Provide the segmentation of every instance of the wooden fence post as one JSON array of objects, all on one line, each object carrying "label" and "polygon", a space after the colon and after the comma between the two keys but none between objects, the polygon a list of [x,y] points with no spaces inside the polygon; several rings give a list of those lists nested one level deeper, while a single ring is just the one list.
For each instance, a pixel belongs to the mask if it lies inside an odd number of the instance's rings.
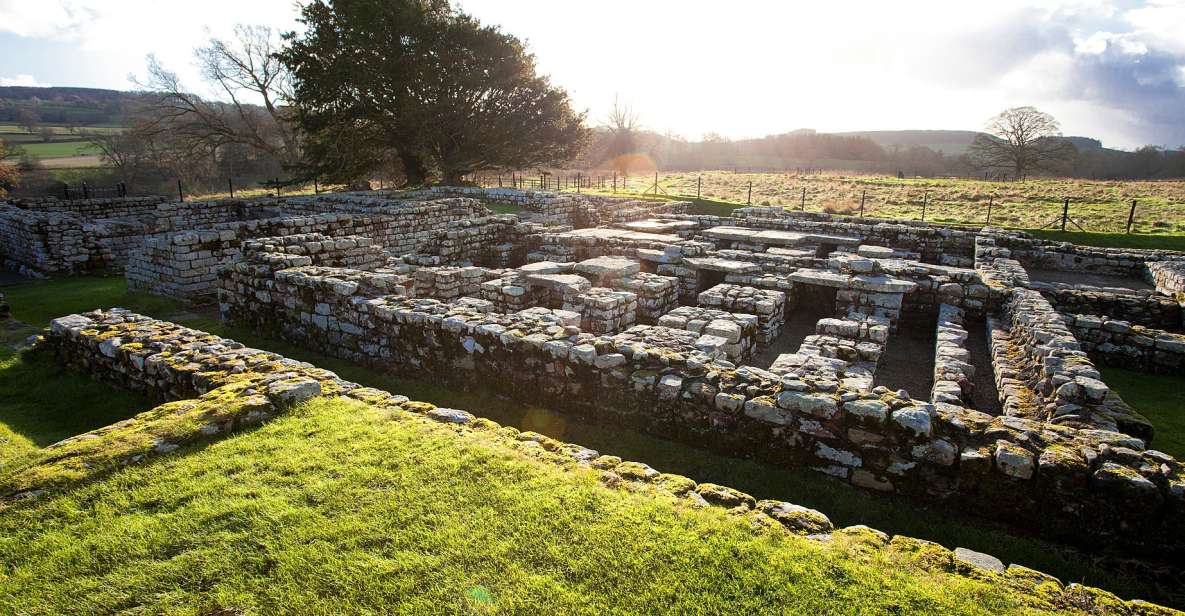
[{"label": "wooden fence post", "polygon": [[177,179],[177,184],[180,202],[184,202],[184,195],[182,187],[181,179]]},{"label": "wooden fence post", "polygon": [[923,204],[921,216],[921,221],[924,222],[925,220],[926,211],[928,203],[928,189],[924,194]]},{"label": "wooden fence post", "polygon": [[802,191],[800,211],[805,211],[805,209],[806,187],[803,187]]},{"label": "wooden fence post", "polygon": [[752,204],[752,181],[750,180],[748,184],[748,191],[747,204],[750,205]]},{"label": "wooden fence post", "polygon": [[1132,201],[1126,226],[1126,233],[1129,234],[1131,233],[1131,229],[1133,225],[1135,212],[1136,211],[1137,201],[1133,199]]},{"label": "wooden fence post", "polygon": [[1063,233],[1066,229],[1066,225],[1068,217],[1068,206],[1069,200],[1067,196],[1064,200],[1063,213],[1060,228]]},{"label": "wooden fence post", "polygon": [[987,220],[985,226],[990,226],[991,220],[992,206],[993,208],[994,195],[989,195],[989,204],[987,214]]},{"label": "wooden fence post", "polygon": [[233,199],[234,197],[234,193],[233,180],[232,178],[228,178],[228,186],[230,198]]},{"label": "wooden fence post", "polygon": [[866,189],[862,190],[862,194],[860,206],[860,212],[859,217],[862,218],[864,217],[864,211],[866,196]]}]

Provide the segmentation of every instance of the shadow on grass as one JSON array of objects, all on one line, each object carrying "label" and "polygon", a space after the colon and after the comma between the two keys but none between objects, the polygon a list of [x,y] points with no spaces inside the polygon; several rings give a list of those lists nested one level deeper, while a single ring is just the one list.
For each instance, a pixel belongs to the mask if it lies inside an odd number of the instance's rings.
[{"label": "shadow on grass", "polygon": [[1131,370],[1104,366],[1100,368],[1104,381],[1126,402],[1153,423],[1155,431],[1152,443],[1152,448],[1169,454],[1179,459],[1185,459],[1185,376],[1175,375],[1148,374]]},{"label": "shadow on grass", "polygon": [[48,445],[65,438],[111,424],[151,408],[153,404],[145,397],[127,390],[119,389],[67,370],[53,361],[52,357],[37,353],[14,353],[0,349],[0,466],[34,449]]}]

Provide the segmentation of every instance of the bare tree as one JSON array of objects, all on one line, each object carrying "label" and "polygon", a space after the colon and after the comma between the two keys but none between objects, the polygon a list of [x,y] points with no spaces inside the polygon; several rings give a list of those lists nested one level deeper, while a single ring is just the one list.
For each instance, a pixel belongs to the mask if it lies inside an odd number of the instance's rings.
[{"label": "bare tree", "polygon": [[193,153],[204,152],[212,155],[224,145],[242,145],[275,158],[286,165],[299,160],[299,145],[290,116],[291,84],[286,70],[273,56],[279,48],[279,36],[268,27],[237,25],[229,42],[212,36],[206,45],[195,50],[199,68],[210,86],[227,101],[207,100],[186,90],[174,72],[169,71],[150,55],[147,82],[134,81],[149,92],[150,98],[142,116],[149,119],[141,129],[148,132],[167,133]]},{"label": "bare tree", "polygon": [[639,116],[630,105],[621,103],[619,98],[615,96],[613,107],[604,125],[610,132],[612,136],[607,155],[611,159],[618,156],[633,153],[637,150],[636,136],[640,129]]},{"label": "bare tree", "polygon": [[986,127],[987,135],[979,134],[970,147],[969,154],[982,167],[992,169],[1011,169],[1019,179],[1032,171],[1057,171],[1075,154],[1076,148],[1068,142],[1061,139],[1060,126],[1053,117],[1030,106],[1007,109],[989,121]]}]

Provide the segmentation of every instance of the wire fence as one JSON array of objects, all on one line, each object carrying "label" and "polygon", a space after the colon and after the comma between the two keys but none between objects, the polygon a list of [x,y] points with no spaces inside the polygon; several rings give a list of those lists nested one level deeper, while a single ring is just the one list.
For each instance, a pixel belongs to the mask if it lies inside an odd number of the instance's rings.
[{"label": "wire fence", "polygon": [[[224,190],[211,189],[209,184],[203,184],[205,188],[196,193],[179,179],[175,180],[175,195],[180,202],[192,198],[196,195],[225,194],[234,199],[238,193],[265,191],[276,196],[282,196],[286,191],[290,194],[306,193],[309,186],[305,184],[298,185],[278,178],[254,182],[236,182],[234,178],[228,178]],[[49,194],[65,201],[107,198],[118,198],[132,196],[127,183],[120,181],[113,184],[94,184],[83,181],[77,184],[62,183],[60,187]],[[312,180],[311,185],[313,194],[320,194],[324,187],[318,180]],[[160,194],[155,190],[150,194]]]},{"label": "wire fence", "polygon": [[[478,186],[690,200],[696,213],[725,215],[736,207],[758,205],[844,216],[920,221],[951,225],[990,226],[1082,232],[1168,234],[1185,233],[1185,183],[1164,184],[1181,193],[1143,197],[1095,193],[1072,181],[1033,181],[1002,184],[976,182],[970,185],[963,179],[905,181],[873,177],[867,178],[789,173],[743,173],[739,172],[625,174],[575,171],[565,172],[482,174],[465,178]],[[265,194],[318,194],[325,189],[317,180],[302,188],[277,178],[260,182],[243,182],[228,178],[222,195]],[[67,200],[122,197],[131,195],[127,183],[96,185],[86,183],[61,185],[55,196]],[[194,197],[181,180],[175,180],[176,198],[183,201]]]},{"label": "wire fence", "polygon": [[[576,171],[533,174],[479,174],[466,179],[478,186],[590,193],[690,200],[697,213],[725,214],[735,207],[759,205],[845,216],[921,221],[952,225],[989,226],[1081,232],[1138,233],[1164,234],[1185,232],[1185,185],[1177,185],[1182,195],[1142,198],[1093,193],[1085,188],[1076,194],[1074,181],[1031,180],[1001,184],[956,178],[896,182],[892,178],[864,179],[790,173],[687,173],[636,175]],[[969,188],[968,181],[977,183]]]}]

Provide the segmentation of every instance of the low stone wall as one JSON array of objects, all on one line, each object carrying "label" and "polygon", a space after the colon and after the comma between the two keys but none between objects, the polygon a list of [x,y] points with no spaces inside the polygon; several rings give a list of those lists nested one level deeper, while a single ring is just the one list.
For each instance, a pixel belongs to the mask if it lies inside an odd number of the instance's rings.
[{"label": "low stone wall", "polygon": [[1065,318],[1082,347],[1094,360],[1109,365],[1150,372],[1180,375],[1185,368],[1185,335],[1146,327],[1104,315],[1066,314]]},{"label": "low stone wall", "polygon": [[436,231],[416,246],[416,253],[405,256],[406,261],[422,265],[467,264],[479,264],[491,267],[505,267],[514,262],[520,262],[525,259],[525,250],[521,244],[521,236],[536,230],[534,226],[520,223],[513,215],[481,217],[450,222],[444,229]]},{"label": "low stone wall", "polygon": [[964,327],[964,315],[962,310],[950,305],[942,305],[937,314],[934,373],[931,401],[969,407],[976,368],[971,362],[970,352],[967,346],[968,333]]},{"label": "low stone wall", "polygon": [[197,331],[115,309],[56,319],[37,346],[38,352],[52,353],[65,365],[170,402],[124,421],[60,441],[41,450],[28,466],[4,477],[0,485],[0,501],[10,506],[166,454],[188,443],[219,438],[287,411],[295,404],[319,396],[345,396],[387,411],[389,421],[439,421],[460,439],[480,430],[486,443],[493,437],[501,446],[567,469],[595,469],[604,485],[650,495],[683,499],[697,506],[718,506],[749,519],[755,528],[780,528],[821,541],[848,536],[863,550],[881,550],[916,560],[918,554],[925,554],[923,566],[935,571],[1003,581],[1024,596],[1042,596],[1041,605],[1073,605],[1087,611],[1123,609],[1135,614],[1161,614],[1164,610],[1142,601],[1122,601],[1106,592],[1071,584],[1065,587],[1056,579],[1018,565],[1008,566],[991,556],[962,548],[951,550],[934,543],[902,536],[892,537],[864,526],[835,529],[824,513],[782,501],[762,500],[731,488],[661,472],[643,463],[630,461],[531,432],[503,426],[461,410],[442,408],[346,381],[331,372]]},{"label": "low stone wall", "polygon": [[1080,272],[1138,278],[1146,278],[1147,264],[1156,261],[1185,261],[1185,253],[1161,250],[1146,250],[1123,248],[1105,248],[1077,245],[1070,243],[1035,239],[1023,233],[994,230],[991,234],[998,246],[1009,249],[1013,258],[1017,259],[1024,267],[1037,269]]},{"label": "low stone wall", "polygon": [[90,266],[91,255],[85,248],[82,221],[74,215],[46,212],[28,211],[6,203],[0,203],[0,256],[7,268],[28,276],[33,276],[86,269]]},{"label": "low stone wall", "polygon": [[1096,290],[1084,290],[1052,287],[1047,285],[1028,285],[1041,292],[1057,311],[1065,313],[1107,315],[1113,318],[1157,329],[1178,330],[1182,329],[1183,310],[1178,302],[1169,297],[1146,291],[1135,293],[1119,293]]},{"label": "low stone wall", "polygon": [[628,335],[596,336],[535,313],[500,314],[466,301],[448,303],[386,296],[378,274],[327,268],[295,268],[273,272],[237,267],[223,281],[222,310],[228,320],[356,362],[386,370],[426,376],[460,386],[480,384],[520,400],[546,404],[561,410],[643,429],[662,436],[781,464],[803,464],[859,486],[929,498],[949,498],[961,507],[1072,541],[1115,542],[1148,550],[1179,551],[1185,543],[1185,469],[1168,455],[1144,450],[1144,441],[1118,432],[1009,417],[994,417],[952,405],[914,401],[879,387],[871,391],[850,388],[841,381],[793,373],[777,375],[750,367],[728,369],[703,353],[652,346]]},{"label": "low stone wall", "polygon": [[860,238],[862,243],[916,252],[928,263],[965,267],[971,267],[977,230],[951,227],[928,223],[856,217],[792,211],[777,207],[751,207],[735,209],[730,218],[715,217],[700,218],[701,224],[742,226],[769,229],[779,229]]},{"label": "low stone wall", "polygon": [[1185,262],[1179,261],[1148,262],[1148,269],[1151,277],[1157,289],[1168,295],[1174,296],[1185,293]]},{"label": "low stone wall", "polygon": [[[1038,292],[1026,289],[1014,289],[1000,321],[992,325],[993,330],[999,329],[1001,323],[1007,330],[1006,338],[993,333],[993,341],[1000,340],[1001,345],[993,349],[997,365],[1011,367],[1033,396],[1025,402],[1001,399],[1005,412],[1058,425],[1116,431],[1150,442],[1153,434],[1152,425],[1118,398],[1101,379],[1100,375],[1062,318]],[[1002,396],[1013,395],[1015,387],[1008,383],[998,383]]]}]

